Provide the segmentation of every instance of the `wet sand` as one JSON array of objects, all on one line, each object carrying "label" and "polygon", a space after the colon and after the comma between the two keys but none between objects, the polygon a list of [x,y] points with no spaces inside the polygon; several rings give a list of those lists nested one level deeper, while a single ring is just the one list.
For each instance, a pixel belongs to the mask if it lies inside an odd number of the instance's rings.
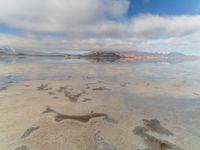
[{"label": "wet sand", "polygon": [[[156,73],[162,69],[158,66],[154,65],[146,66],[152,70],[143,71],[140,64],[131,68],[135,71],[131,71],[130,66],[125,64],[121,65],[109,64],[106,66],[102,64],[73,64],[62,66],[55,64],[42,64],[28,64],[0,65],[1,73],[1,77],[23,73],[25,80],[11,78],[4,83],[0,91],[0,149],[5,150],[108,150],[178,150],[199,150],[200,146],[200,125],[199,110],[200,106],[199,99],[200,86],[195,83],[199,80],[197,75],[183,81],[190,71],[180,70],[179,74],[175,74],[167,72],[160,75]],[[168,66],[164,69],[174,70]],[[196,82],[189,82],[194,79]],[[38,78],[45,77],[42,79]]]}]

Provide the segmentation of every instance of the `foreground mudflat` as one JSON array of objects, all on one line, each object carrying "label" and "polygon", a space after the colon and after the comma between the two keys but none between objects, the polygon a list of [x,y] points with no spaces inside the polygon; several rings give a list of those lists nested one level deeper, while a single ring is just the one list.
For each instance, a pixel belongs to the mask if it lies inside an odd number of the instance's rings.
[{"label": "foreground mudflat", "polygon": [[0,76],[1,81],[0,96],[0,149],[4,150],[139,150],[147,149],[152,150],[166,150],[170,149],[175,150],[199,150],[200,146],[200,119],[199,112],[200,104],[199,100],[200,94],[200,84],[199,73],[192,69],[192,64],[109,64],[72,64],[23,63],[19,64],[0,64],[1,71]]}]

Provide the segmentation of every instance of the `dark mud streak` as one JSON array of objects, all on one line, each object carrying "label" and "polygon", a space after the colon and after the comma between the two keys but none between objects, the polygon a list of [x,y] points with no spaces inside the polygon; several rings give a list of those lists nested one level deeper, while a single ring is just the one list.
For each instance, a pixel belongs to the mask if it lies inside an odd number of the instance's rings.
[{"label": "dark mud streak", "polygon": [[73,95],[72,94],[72,93],[66,90],[67,91],[64,91],[65,96],[68,97],[71,102],[77,102],[79,97],[83,94],[87,94],[85,93],[87,92],[83,91],[80,93]]},{"label": "dark mud streak", "polygon": [[57,92],[63,92],[63,90],[59,89],[58,88]]},{"label": "dark mud streak", "polygon": [[92,110],[91,113],[84,115],[66,115],[59,113],[56,111],[52,109],[48,106],[44,112],[42,113],[52,113],[56,114],[54,119],[55,119],[56,122],[58,122],[62,121],[66,119],[75,120],[80,122],[85,123],[89,122],[90,119],[101,117],[104,117],[106,121],[114,123],[116,123],[118,122],[108,116],[108,114],[104,113],[94,113]]},{"label": "dark mud streak", "polygon": [[91,101],[93,100],[89,98],[84,98],[86,99],[82,100],[82,102],[86,102]]},{"label": "dark mud streak", "polygon": [[23,85],[26,87],[30,87],[32,85]]},{"label": "dark mud streak", "polygon": [[182,150],[181,148],[165,140],[162,140],[150,135],[146,132],[149,130],[143,127],[137,126],[139,127],[136,127],[133,131],[133,133],[141,137],[144,141],[148,147],[149,148],[143,149],[146,150]]},{"label": "dark mud streak", "polygon": [[181,150],[183,149],[165,140],[160,139],[148,134],[149,130],[150,131],[160,134],[173,135],[169,130],[160,125],[160,123],[157,119],[153,119],[151,120],[143,120],[143,124],[147,127],[137,126],[133,131],[133,133],[136,135],[140,136],[148,147],[149,148],[143,149],[146,150]]},{"label": "dark mud streak", "polygon": [[38,87],[36,88],[40,91],[44,90],[48,90],[47,86],[48,88],[48,84],[42,84]]},{"label": "dark mud streak", "polygon": [[98,81],[98,83],[106,84],[107,85],[111,85],[111,83],[107,83],[106,81]]},{"label": "dark mud streak", "polygon": [[15,150],[30,150],[30,148],[28,146],[24,145],[21,146],[14,149]]},{"label": "dark mud streak", "polygon": [[66,86],[62,86],[56,91],[59,92],[63,92],[69,88],[67,85]]},{"label": "dark mud streak", "polygon": [[53,92],[48,92],[49,95],[55,95],[55,93]]},{"label": "dark mud streak", "polygon": [[198,93],[193,93],[193,95],[199,96],[200,94]]},{"label": "dark mud streak", "polygon": [[55,121],[59,122],[62,121],[66,119],[76,120],[82,122],[88,122],[90,119],[100,117],[106,117],[107,115],[108,114],[100,113],[89,113],[91,114],[83,115],[69,115],[59,114],[55,117]]},{"label": "dark mud streak", "polygon": [[126,82],[124,83],[120,83],[121,88],[122,87],[125,87],[130,83]]},{"label": "dark mud streak", "polygon": [[67,84],[66,86],[63,86],[58,89],[62,90],[68,89],[68,88]]},{"label": "dark mud streak", "polygon": [[91,87],[87,85],[86,84],[86,89],[90,89]]},{"label": "dark mud streak", "polygon": [[42,112],[43,114],[48,113],[52,113],[50,112],[54,113],[58,113],[54,110],[50,108],[52,107],[48,106],[47,106],[45,111]]},{"label": "dark mud streak", "polygon": [[54,97],[52,98],[54,99],[58,99],[60,98],[56,96]]},{"label": "dark mud streak", "polygon": [[173,133],[171,132],[160,124],[159,120],[155,119],[149,120],[145,120],[144,118],[143,123],[144,125],[153,132],[155,132],[160,134],[164,134],[173,136]]},{"label": "dark mud streak", "polygon": [[99,130],[95,135],[94,139],[95,143],[94,150],[116,150],[118,149],[114,146],[106,142],[105,141],[103,137],[101,136]]},{"label": "dark mud streak", "polygon": [[2,87],[1,86],[0,91],[4,91],[7,90],[7,87]]},{"label": "dark mud streak", "polygon": [[103,87],[100,87],[92,89],[95,91],[99,91],[106,90],[108,91],[111,90],[111,89]]},{"label": "dark mud streak", "polygon": [[86,86],[92,85],[99,84],[99,82],[95,82],[91,83],[87,83]]},{"label": "dark mud streak", "polygon": [[86,88],[90,88],[90,84],[92,87],[92,85],[101,84],[99,83],[110,85],[110,84],[103,81],[96,81],[98,82],[86,83]]},{"label": "dark mud streak", "polygon": [[36,127],[32,127],[27,129],[21,137],[22,138],[26,138],[30,136],[32,132],[33,132],[39,129],[41,127],[38,126]]},{"label": "dark mud streak", "polygon": [[92,85],[98,84],[98,82],[93,82],[95,83],[86,83],[86,89],[90,89]]}]

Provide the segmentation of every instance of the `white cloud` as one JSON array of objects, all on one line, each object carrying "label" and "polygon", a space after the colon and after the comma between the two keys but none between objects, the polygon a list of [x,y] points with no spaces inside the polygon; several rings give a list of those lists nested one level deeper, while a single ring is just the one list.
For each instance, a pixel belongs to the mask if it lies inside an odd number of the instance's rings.
[{"label": "white cloud", "polygon": [[117,39],[107,38],[101,39],[91,38],[79,39],[63,38],[59,38],[46,36],[38,38],[37,36],[31,36],[33,35],[25,36],[16,36],[12,35],[0,34],[0,47],[6,46],[11,47],[16,47],[19,49],[28,49],[32,50],[37,49],[80,49],[90,50],[93,49],[97,50],[106,49],[114,50],[118,49],[118,50],[126,48],[127,50],[127,47],[131,48],[132,42],[130,41]]},{"label": "white cloud", "polygon": [[33,31],[56,32],[82,32],[89,29],[94,27],[102,22],[109,20],[110,18],[114,19],[123,17],[128,9],[129,4],[129,0],[14,0],[16,1],[10,0],[0,0],[0,22],[8,25]]},{"label": "white cloud", "polygon": [[132,25],[133,32],[139,34],[137,35],[150,36],[166,36],[164,37],[173,36],[181,36],[191,34],[196,32],[200,32],[200,15],[191,15],[185,16],[187,15],[175,16],[168,16],[150,15],[142,15],[133,20]]},{"label": "white cloud", "polygon": [[[128,0],[14,0],[0,0],[0,24],[20,29],[24,31],[24,35],[17,35],[19,36],[12,35],[0,34],[0,46],[9,46],[21,49],[102,49],[133,50],[137,49],[150,51],[154,50],[171,51],[198,51],[200,40],[200,15],[187,15],[165,16],[146,14],[141,15],[130,18],[126,17],[129,5],[130,4]],[[56,37],[46,36],[50,33],[61,33],[64,37]],[[45,33],[44,35],[37,36],[36,32]]]}]

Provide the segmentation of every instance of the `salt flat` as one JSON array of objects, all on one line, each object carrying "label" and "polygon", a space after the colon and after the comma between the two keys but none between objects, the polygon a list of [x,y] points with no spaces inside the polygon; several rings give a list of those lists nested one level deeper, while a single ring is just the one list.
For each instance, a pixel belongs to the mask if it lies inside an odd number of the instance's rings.
[{"label": "salt flat", "polygon": [[51,62],[51,63],[40,62],[28,63],[20,62],[22,63],[4,63],[0,64],[0,80],[1,84],[0,97],[0,149],[5,150],[88,150],[117,150],[158,149],[174,149],[199,150],[200,146],[200,132],[199,128],[200,124],[200,104],[199,100],[200,94],[200,75],[198,71],[199,62],[190,62],[177,64],[161,63],[105,63],[84,63],[80,62],[66,63]]}]

